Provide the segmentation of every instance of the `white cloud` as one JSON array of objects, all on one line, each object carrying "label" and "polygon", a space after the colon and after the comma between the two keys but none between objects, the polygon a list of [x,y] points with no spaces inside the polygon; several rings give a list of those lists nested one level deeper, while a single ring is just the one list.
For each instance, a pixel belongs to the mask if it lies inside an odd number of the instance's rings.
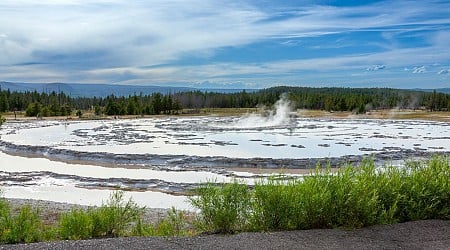
[{"label": "white cloud", "polygon": [[412,73],[415,74],[419,74],[426,73],[427,71],[426,67],[425,66],[421,66],[419,67],[415,67],[412,69]]},{"label": "white cloud", "polygon": [[386,68],[386,65],[374,65],[372,66],[368,67],[367,66],[366,71],[375,71],[382,70]]}]

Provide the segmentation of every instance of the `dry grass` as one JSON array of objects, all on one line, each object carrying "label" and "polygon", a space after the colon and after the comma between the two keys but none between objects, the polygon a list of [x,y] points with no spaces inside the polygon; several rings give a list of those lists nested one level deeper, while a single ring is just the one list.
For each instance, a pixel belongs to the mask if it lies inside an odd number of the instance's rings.
[{"label": "dry grass", "polygon": [[[394,109],[390,110],[379,110],[367,112],[366,114],[357,115],[351,112],[331,112],[320,110],[297,110],[296,113],[299,117],[310,118],[322,118],[345,119],[404,119],[425,120],[449,122],[450,120],[450,112],[432,112],[421,110],[403,110]],[[255,108],[205,108],[203,109],[184,109],[178,116],[210,115],[219,116],[235,116],[244,115],[250,113],[257,113],[262,110]],[[7,120],[36,120],[36,117],[26,117],[24,112],[16,112],[16,117],[13,112],[8,112],[3,114],[3,117]],[[114,119],[114,116],[105,116],[107,115],[96,116],[90,109],[83,112],[82,120],[110,119]],[[116,116],[120,119],[130,119],[156,117],[165,117],[169,115],[147,115],[143,116],[137,115]],[[48,120],[81,120],[77,116],[74,115],[70,116],[44,117],[41,119]]]},{"label": "dry grass", "polygon": [[344,119],[348,118],[371,119],[406,119],[423,120],[442,121],[446,122],[450,121],[450,112],[432,112],[420,110],[403,110],[393,109],[391,110],[380,110],[367,112],[366,114],[356,115],[351,112],[331,112],[319,110],[298,110],[297,115],[301,117],[312,118],[327,118]]}]

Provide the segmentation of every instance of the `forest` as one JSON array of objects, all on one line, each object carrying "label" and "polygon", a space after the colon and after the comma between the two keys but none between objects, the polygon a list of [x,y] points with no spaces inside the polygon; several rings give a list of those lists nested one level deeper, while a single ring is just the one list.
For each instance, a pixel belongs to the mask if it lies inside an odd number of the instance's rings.
[{"label": "forest", "polygon": [[118,96],[112,95],[105,97],[72,97],[63,92],[53,92],[49,93],[33,91],[21,92],[0,89],[0,113],[9,112],[25,112],[25,116],[68,116],[74,114],[80,116],[87,111],[93,112],[97,115],[141,115],[178,114],[187,109],[192,113],[204,108],[254,108],[260,106],[272,106],[284,93],[296,109],[308,109],[332,111],[349,111],[359,114],[372,110],[391,109],[395,108],[402,109],[417,109],[433,111],[445,111],[450,110],[450,94],[440,93],[435,91],[431,92],[384,88],[325,88],[293,87],[279,86],[250,92],[244,91],[233,93],[224,93],[201,91],[189,91],[166,94],[156,93],[145,95],[141,93],[127,96]]}]

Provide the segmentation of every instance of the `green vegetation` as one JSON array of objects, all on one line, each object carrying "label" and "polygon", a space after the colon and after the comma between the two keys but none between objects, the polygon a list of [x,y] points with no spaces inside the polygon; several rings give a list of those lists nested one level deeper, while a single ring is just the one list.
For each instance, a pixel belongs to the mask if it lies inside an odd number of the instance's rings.
[{"label": "green vegetation", "polygon": [[226,184],[219,186],[213,183],[209,183],[205,184],[200,188],[196,190],[196,196],[190,198],[191,204],[196,208],[201,209],[201,219],[196,223],[198,228],[202,231],[211,231],[223,233],[231,233],[241,229],[240,226],[244,224],[251,214],[249,214],[251,207],[251,199],[252,199],[249,187],[246,185],[235,182],[230,184]]},{"label": "green vegetation", "polygon": [[146,236],[187,236],[192,235],[195,233],[192,229],[191,224],[190,226],[191,220],[183,211],[178,211],[173,207],[168,213],[167,217],[162,219],[155,225],[149,225],[143,224],[140,219],[134,228],[133,235]]},{"label": "green vegetation", "polygon": [[143,211],[143,208],[139,208],[131,199],[126,202],[123,201],[123,192],[114,192],[107,203],[96,209],[90,209],[86,211],[78,209],[74,210],[69,213],[63,214],[60,223],[60,234],[63,239],[80,239],[104,237],[117,237],[130,235],[132,230],[133,222],[137,222],[142,215]]},{"label": "green vegetation", "polygon": [[11,210],[8,203],[1,199],[0,204],[0,241],[7,243],[26,243],[38,241],[42,240],[45,236],[40,232],[43,230],[43,226],[42,222],[39,218],[37,210],[33,210],[30,206],[25,206],[21,208],[18,214],[12,216]]},{"label": "green vegetation", "polygon": [[318,168],[310,175],[300,180],[294,179],[286,180],[274,177],[266,181],[261,181],[255,184],[253,188],[237,183],[220,185],[209,183],[203,185],[190,200],[194,207],[200,210],[197,224],[201,230],[220,232],[286,230],[322,228],[357,228],[377,224],[382,224],[427,219],[450,219],[450,175],[449,158],[435,157],[427,163],[412,162],[403,168],[393,167],[376,168],[371,160],[364,161],[359,167],[347,166],[342,168],[335,174],[331,174],[330,168]]},{"label": "green vegetation", "polygon": [[4,119],[1,113],[0,115],[0,127],[5,121],[5,117]]},{"label": "green vegetation", "polygon": [[0,90],[0,112],[15,111],[25,111],[26,116],[68,116],[77,111],[77,116],[82,117],[82,111],[90,111],[96,115],[143,115],[178,114],[184,109],[192,110],[197,112],[201,109],[230,108],[255,108],[259,105],[271,106],[278,100],[282,94],[286,94],[295,109],[308,109],[332,111],[348,111],[360,114],[370,110],[390,109],[394,108],[407,109],[418,109],[434,111],[443,111],[450,110],[450,94],[431,92],[424,92],[407,90],[380,88],[326,88],[284,87],[280,86],[252,92],[222,93],[198,91],[192,91],[166,94],[154,93],[150,95],[136,94],[127,97],[111,95],[106,97],[72,97],[62,92],[40,93],[36,91],[32,92],[12,92],[8,90]]},{"label": "green vegetation", "polygon": [[0,201],[0,243],[27,243],[40,241],[59,240],[74,240],[94,238],[131,236],[164,236],[187,235],[192,233],[188,229],[187,218],[184,212],[173,209],[169,211],[168,216],[162,219],[154,225],[143,223],[142,219],[144,208],[140,207],[132,200],[124,201],[124,192],[118,191],[112,193],[108,201],[98,208],[80,209],[75,209],[69,212],[62,213],[58,223],[51,225],[44,225],[39,211],[31,208],[30,206],[23,206],[18,213],[12,211],[8,203],[2,199]]},{"label": "green vegetation", "polygon": [[79,239],[132,236],[168,236],[191,235],[204,232],[233,233],[243,231],[260,231],[323,228],[357,228],[377,224],[382,224],[429,219],[450,219],[450,173],[449,158],[436,156],[426,162],[410,162],[401,168],[391,166],[376,168],[372,160],[364,161],[359,167],[349,166],[342,167],[337,173],[331,173],[330,168],[318,168],[309,175],[299,179],[287,179],[282,175],[259,181],[252,187],[236,182],[226,184],[206,183],[194,191],[196,195],[190,197],[191,204],[200,211],[195,217],[190,217],[186,213],[173,209],[169,211],[168,215],[155,224],[143,223],[143,209],[132,200],[125,201],[123,191],[112,192],[109,200],[98,208],[76,209],[62,214],[58,222],[53,225],[44,225],[39,211],[28,206],[24,206],[17,212],[13,212],[6,200],[0,200],[0,243],[20,243],[46,240]]}]

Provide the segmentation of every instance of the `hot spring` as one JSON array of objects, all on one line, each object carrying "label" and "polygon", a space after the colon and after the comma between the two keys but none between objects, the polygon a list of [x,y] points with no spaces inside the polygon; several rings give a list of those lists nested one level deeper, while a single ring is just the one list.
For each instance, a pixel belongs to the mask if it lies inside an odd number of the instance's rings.
[{"label": "hot spring", "polygon": [[5,197],[40,199],[91,205],[97,205],[107,198],[112,189],[122,189],[142,206],[167,208],[173,206],[183,209],[189,209],[185,195],[186,191],[205,181],[229,182],[235,178],[250,184],[255,180],[265,176],[248,172],[248,168],[285,169],[307,169],[326,159],[337,164],[344,161],[355,161],[371,156],[379,163],[427,156],[433,153],[450,153],[450,124],[446,122],[407,120],[345,119],[316,119],[304,118],[292,111],[288,101],[281,99],[275,106],[274,110],[265,110],[260,113],[236,117],[198,116],[176,116],[128,120],[62,121],[8,121],[0,131],[0,165],[1,183]]}]

